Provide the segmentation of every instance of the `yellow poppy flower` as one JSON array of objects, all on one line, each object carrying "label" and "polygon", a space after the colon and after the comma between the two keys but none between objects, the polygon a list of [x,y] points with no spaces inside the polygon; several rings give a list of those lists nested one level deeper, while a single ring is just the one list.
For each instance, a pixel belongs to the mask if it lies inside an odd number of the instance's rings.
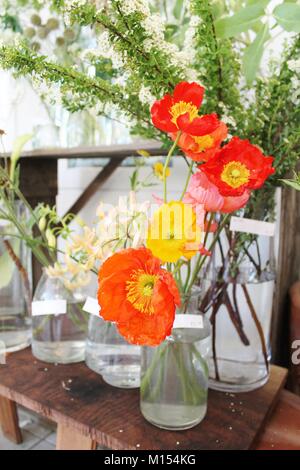
[{"label": "yellow poppy flower", "polygon": [[162,204],[160,208],[155,213],[148,229],[147,246],[155,256],[164,262],[176,262],[183,256],[188,259],[192,258],[198,251],[200,245],[201,231],[196,222],[196,215],[191,206],[179,201],[170,201],[172,202]]},{"label": "yellow poppy flower", "polygon": [[[153,165],[153,171],[155,176],[159,179],[163,181],[164,179],[163,171],[164,167],[164,165],[160,162],[158,162]],[[166,177],[169,177],[170,175],[170,170],[169,166],[166,170]]]}]

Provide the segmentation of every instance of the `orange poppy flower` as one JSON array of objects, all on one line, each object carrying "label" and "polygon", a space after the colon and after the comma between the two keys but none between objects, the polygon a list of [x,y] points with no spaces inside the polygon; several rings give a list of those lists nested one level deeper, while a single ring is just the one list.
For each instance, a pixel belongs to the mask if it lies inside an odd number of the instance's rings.
[{"label": "orange poppy flower", "polygon": [[180,130],[190,134],[199,136],[206,135],[214,131],[218,126],[218,120],[215,114],[199,116],[198,111],[203,99],[204,92],[204,88],[200,85],[194,82],[190,83],[186,82],[181,82],[175,87],[173,95],[167,94],[160,100],[155,101],[151,109],[151,115],[154,126],[165,132],[176,133]]},{"label": "orange poppy flower", "polygon": [[[213,158],[217,151],[218,151],[223,140],[225,140],[228,134],[228,129],[225,123],[218,121],[218,127],[214,131],[209,134],[200,136],[193,136],[183,132],[178,141],[178,145],[184,152],[188,157],[197,162],[205,162]],[[177,133],[171,133],[170,137],[175,141]]]},{"label": "orange poppy flower", "polygon": [[99,271],[99,280],[98,301],[101,308],[101,315],[105,320],[115,322],[120,333],[130,343],[142,345],[155,346],[161,343],[171,332],[175,316],[175,307],[180,304],[180,295],[173,276],[166,270],[161,268],[159,260],[152,255],[151,251],[145,248],[134,249],[130,248],[116,253],[106,260]]}]

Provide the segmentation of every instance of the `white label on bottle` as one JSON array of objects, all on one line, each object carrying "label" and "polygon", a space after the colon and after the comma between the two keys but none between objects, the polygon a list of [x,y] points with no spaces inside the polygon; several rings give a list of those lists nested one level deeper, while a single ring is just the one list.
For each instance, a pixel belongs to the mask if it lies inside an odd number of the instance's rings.
[{"label": "white label on bottle", "polygon": [[176,314],[175,316],[175,320],[173,326],[173,328],[189,328],[202,329],[203,327],[203,318],[201,315],[185,314]]},{"label": "white label on bottle", "polygon": [[32,303],[32,316],[49,315],[53,315],[66,314],[67,312],[67,301],[62,299],[57,300],[34,301]]},{"label": "white label on bottle", "polygon": [[83,309],[84,311],[89,313],[98,317],[100,316],[99,311],[100,313],[100,307],[98,303],[97,299],[91,297],[87,297],[86,301],[83,307]]},{"label": "white label on bottle", "polygon": [[230,223],[230,231],[243,232],[264,236],[268,236],[270,237],[274,236],[275,232],[275,223],[273,223],[257,220],[239,217],[232,216]]}]

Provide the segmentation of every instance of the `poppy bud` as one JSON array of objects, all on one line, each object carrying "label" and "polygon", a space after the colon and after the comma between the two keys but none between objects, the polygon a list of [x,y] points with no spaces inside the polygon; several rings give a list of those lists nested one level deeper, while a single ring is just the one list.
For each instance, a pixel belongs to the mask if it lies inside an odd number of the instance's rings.
[{"label": "poppy bud", "polygon": [[44,216],[40,218],[38,225],[40,231],[43,232],[45,230],[46,226],[46,216],[45,218]]}]

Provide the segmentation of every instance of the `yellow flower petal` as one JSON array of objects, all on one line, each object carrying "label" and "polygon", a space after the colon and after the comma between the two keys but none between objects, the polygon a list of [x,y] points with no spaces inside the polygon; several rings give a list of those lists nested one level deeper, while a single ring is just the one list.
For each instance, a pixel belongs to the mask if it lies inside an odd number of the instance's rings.
[{"label": "yellow flower petal", "polygon": [[183,256],[189,259],[196,254],[200,244],[201,234],[200,229],[196,223],[196,215],[191,206],[178,201],[172,201],[162,205],[155,213],[152,221],[149,227],[147,241],[147,247],[152,251],[153,255],[165,262],[176,262]]}]

